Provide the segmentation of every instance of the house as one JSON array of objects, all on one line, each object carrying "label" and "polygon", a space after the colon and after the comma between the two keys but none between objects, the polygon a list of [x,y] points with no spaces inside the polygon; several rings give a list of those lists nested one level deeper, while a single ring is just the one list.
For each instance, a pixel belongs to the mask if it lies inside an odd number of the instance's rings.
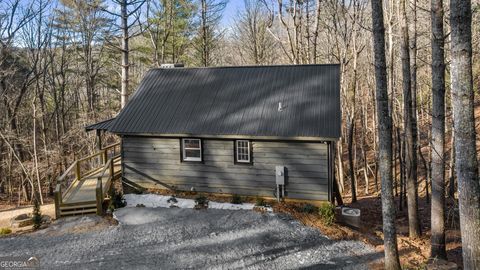
[{"label": "house", "polygon": [[115,119],[90,126],[91,129],[103,129],[121,136],[122,180],[146,188],[209,192],[271,197],[279,196],[287,199],[325,201],[332,200],[334,169],[333,153],[340,134],[341,117],[340,102],[340,69],[338,64],[326,65],[298,65],[252,66],[199,68],[158,68],[149,70],[128,103]]}]

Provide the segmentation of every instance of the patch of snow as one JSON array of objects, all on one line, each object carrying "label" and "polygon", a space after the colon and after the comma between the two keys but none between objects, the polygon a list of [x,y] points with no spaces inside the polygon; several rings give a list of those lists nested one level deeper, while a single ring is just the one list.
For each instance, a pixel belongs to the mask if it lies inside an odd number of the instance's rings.
[{"label": "patch of snow", "polygon": [[251,210],[253,209],[255,205],[250,203],[235,204],[229,203],[222,203],[210,201],[208,205],[208,208],[217,209],[237,210]]},{"label": "patch of snow", "polygon": [[125,194],[124,197],[127,203],[127,207],[135,207],[138,205],[142,204],[146,207],[156,208],[157,207],[170,208],[171,205],[181,208],[194,208],[195,204],[194,200],[188,199],[176,198],[177,203],[171,203],[167,201],[172,197],[163,195],[151,194]]},{"label": "patch of snow", "polygon": [[135,225],[146,224],[154,222],[161,222],[164,218],[155,211],[162,209],[146,208],[148,207],[142,208],[135,208],[127,207],[118,209],[113,212],[113,218],[117,220],[119,225]]},{"label": "patch of snow", "polygon": [[[125,194],[124,197],[127,203],[127,207],[135,207],[138,205],[144,205],[145,207],[158,208],[156,207],[168,208],[172,207],[185,208],[194,208],[195,204],[195,200],[191,199],[176,198],[177,202],[175,203],[167,201],[172,197],[170,196],[161,195],[155,194]],[[236,204],[228,203],[224,203],[209,201],[208,206],[209,209],[241,210],[252,210],[255,205],[251,203]],[[265,208],[269,213],[273,210],[269,207]]]}]

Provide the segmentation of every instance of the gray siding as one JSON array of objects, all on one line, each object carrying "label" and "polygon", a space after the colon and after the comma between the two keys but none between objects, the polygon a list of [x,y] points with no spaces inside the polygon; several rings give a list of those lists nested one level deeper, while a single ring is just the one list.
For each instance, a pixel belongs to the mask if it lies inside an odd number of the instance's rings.
[{"label": "gray siding", "polygon": [[123,177],[141,186],[148,188],[158,188],[173,187],[180,190],[190,190],[193,186],[197,191],[210,192],[231,193],[256,196],[272,196],[275,188],[275,165],[286,165],[288,172],[286,191],[288,198],[297,199],[328,200],[328,145],[324,143],[252,141],[253,151],[252,150],[253,164],[234,164],[234,142],[230,140],[217,140],[203,139],[203,163],[181,162],[180,153],[180,138],[123,137]]}]

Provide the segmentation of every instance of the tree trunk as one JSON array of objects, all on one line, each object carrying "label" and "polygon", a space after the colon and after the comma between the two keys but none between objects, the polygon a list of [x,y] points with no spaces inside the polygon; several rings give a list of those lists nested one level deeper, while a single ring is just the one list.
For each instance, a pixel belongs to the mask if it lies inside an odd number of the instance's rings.
[{"label": "tree trunk", "polygon": [[355,166],[353,149],[354,143],[354,134],[355,129],[354,116],[352,116],[352,118],[349,124],[348,145],[348,154],[350,170],[351,190],[352,195],[351,200],[352,203],[355,203],[357,201],[356,194],[356,177]]},{"label": "tree trunk", "polygon": [[393,29],[393,18],[394,0],[388,0],[389,13],[387,25],[388,29],[387,34],[388,32],[388,60],[389,58],[388,69],[389,73],[388,80],[388,88],[391,95],[390,106],[390,112],[392,116],[395,115],[395,106],[394,102],[395,98],[394,75],[394,52]]},{"label": "tree trunk", "polygon": [[376,91],[375,91],[372,86],[371,93],[373,105],[373,110],[374,116],[372,119],[372,131],[374,140],[373,141],[373,150],[375,154],[375,171],[371,173],[374,175],[375,187],[376,192],[380,191],[379,190],[378,185],[378,150],[377,152],[378,146],[378,137],[375,128],[378,122],[377,117],[377,107],[375,103],[376,99]]},{"label": "tree trunk", "polygon": [[343,152],[342,143],[340,139],[339,142],[337,144],[337,149],[336,153],[337,157],[338,175],[339,187],[341,193],[343,193],[345,188],[344,178],[344,174],[342,156],[342,150]]},{"label": "tree trunk", "polygon": [[[36,127],[36,110],[37,112],[36,105],[36,97],[37,91],[35,91],[34,96],[34,98],[32,104],[33,116],[32,114],[33,121],[33,125],[32,129],[33,137],[32,139],[33,143],[33,153],[34,165],[35,175],[37,183],[38,193],[40,197],[40,204],[43,204],[42,188],[41,187],[40,177],[38,165],[37,141],[36,134],[37,134]],[[33,188],[32,193],[34,194],[36,193]]]},{"label": "tree trunk", "polygon": [[[398,181],[397,177],[398,173],[397,168],[397,160],[398,154],[397,156],[398,151],[397,150],[399,146],[398,140],[395,139],[397,138],[396,134],[393,134],[392,143],[393,163],[393,176],[394,194],[396,198],[398,195]],[[393,128],[394,132],[397,129]]]},{"label": "tree trunk", "polygon": [[209,56],[208,39],[207,34],[208,28],[206,24],[207,22],[207,4],[206,0],[201,0],[201,19],[202,39],[202,63],[205,68],[209,65]]},{"label": "tree trunk", "polygon": [[366,147],[368,145],[367,140],[367,129],[368,123],[366,110],[367,110],[365,105],[363,105],[362,108],[362,118],[363,122],[362,129],[362,141],[361,148],[363,157],[364,167],[365,190],[365,194],[369,196],[369,186],[370,184],[368,176],[368,171],[371,170],[368,164],[367,154]]},{"label": "tree trunk", "polygon": [[450,0],[450,12],[452,64],[452,102],[455,132],[456,172],[458,185],[459,205],[463,260],[464,269],[480,269],[480,184],[478,176],[478,163],[476,155],[476,138],[474,112],[474,99],[472,69],[472,40],[471,27],[472,21],[471,0]]},{"label": "tree trunk", "polygon": [[425,177],[425,189],[426,193],[425,197],[427,204],[430,202],[429,187],[429,181],[431,177],[431,164],[429,164],[421,151],[419,151],[419,154],[422,161],[426,176]]},{"label": "tree trunk", "polygon": [[372,0],[372,24],[374,44],[374,49],[376,88],[377,107],[378,125],[377,125],[379,141],[379,168],[381,180],[383,228],[384,238],[385,260],[385,268],[389,270],[392,269],[401,269],[398,256],[395,222],[395,206],[393,194],[392,177],[392,119],[389,113],[386,67],[385,48],[385,33],[383,13],[383,6],[381,0]]},{"label": "tree trunk", "polygon": [[399,184],[400,191],[399,204],[399,211],[403,211],[404,190],[404,144],[401,139],[400,128],[396,127],[396,135],[398,144],[397,147],[398,154],[399,160],[399,168],[400,176],[399,174],[400,179]]},{"label": "tree trunk", "polygon": [[445,162],[444,158],[445,134],[445,70],[444,53],[443,8],[443,0],[433,0],[431,1],[432,51],[432,127],[431,147],[432,187],[431,218],[431,258],[447,259],[445,243]]},{"label": "tree trunk", "polygon": [[122,64],[121,85],[121,109],[125,106],[128,96],[129,72],[129,42],[128,23],[127,4],[127,0],[123,0],[121,3],[121,18],[122,40],[122,59],[121,66]]},{"label": "tree trunk", "polygon": [[[417,95],[417,34],[417,0],[413,0],[413,16],[414,20],[413,27],[413,36],[411,44],[411,88],[412,105],[411,109],[412,121],[412,146],[413,150],[412,155],[412,178],[415,179],[416,188],[417,210],[418,212],[418,170],[417,172],[418,164],[418,152],[421,150],[418,141],[419,136],[418,127]],[[420,225],[420,219],[419,221],[419,227]],[[420,229],[421,232],[421,226]]]},{"label": "tree trunk", "polygon": [[313,58],[313,64],[316,64],[317,62],[317,52],[318,40],[320,29],[321,9],[321,1],[323,0],[317,0],[316,3],[317,7],[316,11],[315,28],[313,36],[314,36],[313,41],[313,46],[312,44],[313,50],[313,54],[312,52]]},{"label": "tree trunk", "polygon": [[453,130],[452,128],[451,141],[450,159],[449,164],[449,177],[448,175],[449,183],[449,198],[454,199],[455,191],[455,144]]},{"label": "tree trunk", "polygon": [[410,238],[418,238],[420,235],[420,226],[418,214],[417,195],[416,162],[416,151],[417,149],[415,141],[414,118],[413,113],[414,111],[412,103],[412,93],[409,44],[409,39],[405,0],[401,0],[400,4],[401,12],[401,29],[402,35],[401,50],[403,83],[404,105],[404,120],[406,151],[406,170],[408,210],[409,230],[409,234]]}]

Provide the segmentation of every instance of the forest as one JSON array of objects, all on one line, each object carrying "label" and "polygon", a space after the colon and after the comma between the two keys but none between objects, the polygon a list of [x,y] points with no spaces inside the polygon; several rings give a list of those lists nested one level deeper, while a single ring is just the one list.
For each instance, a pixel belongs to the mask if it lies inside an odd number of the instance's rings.
[{"label": "forest", "polygon": [[[400,269],[396,224],[399,214],[407,220],[404,235],[430,251],[427,258],[451,259],[456,251],[463,269],[480,269],[480,181],[478,168],[480,99],[480,1],[444,0],[216,0],[2,0],[0,4],[0,159],[0,207],[27,205],[38,199],[42,204],[52,202],[56,178],[77,158],[95,152],[95,134],[85,132],[85,126],[113,117],[121,110],[148,69],[171,63],[180,63],[187,67],[340,63],[341,69],[342,136],[335,149],[335,177],[344,203],[360,206],[374,199],[382,218],[386,269]],[[450,250],[447,231],[461,231],[461,251]],[[228,24],[224,19],[226,7],[237,1],[241,3]],[[107,134],[107,143],[118,139]]]}]

